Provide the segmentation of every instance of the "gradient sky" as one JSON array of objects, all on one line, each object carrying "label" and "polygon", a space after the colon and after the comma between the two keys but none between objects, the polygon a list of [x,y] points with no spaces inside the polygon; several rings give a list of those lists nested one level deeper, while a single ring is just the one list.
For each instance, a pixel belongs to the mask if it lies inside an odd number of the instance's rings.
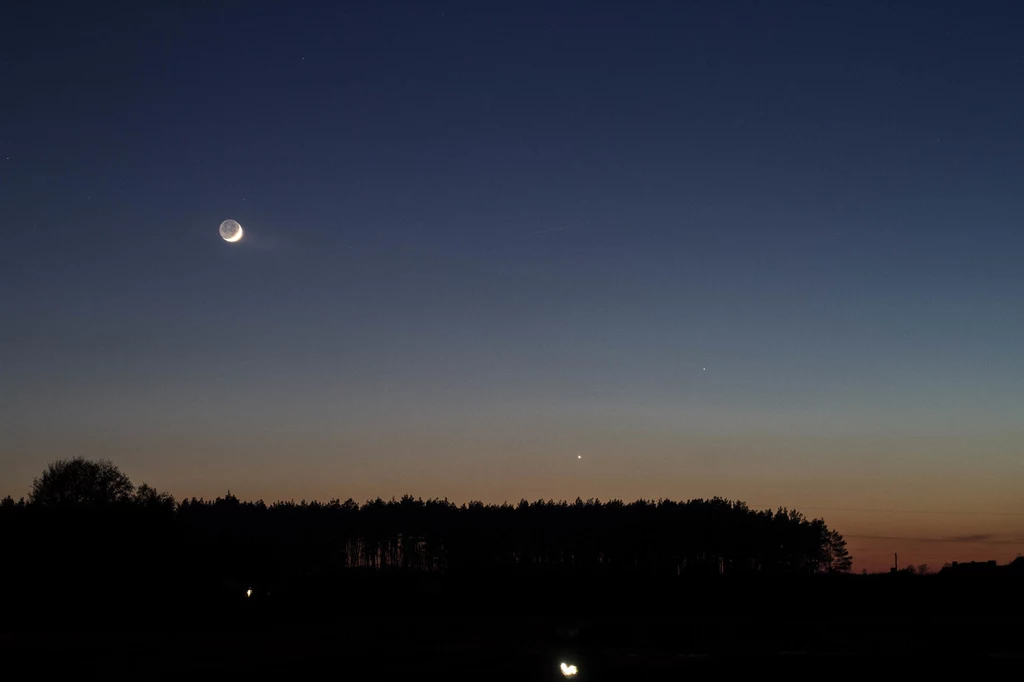
[{"label": "gradient sky", "polygon": [[[0,495],[22,496],[48,461],[76,455],[111,458],[134,479],[181,495],[311,499],[413,495],[451,499],[729,497],[760,507],[790,506],[821,517],[847,535],[859,568],[885,568],[894,550],[911,563],[1015,557],[1024,546],[1024,5],[1018,2],[436,2],[266,3],[4,3],[0,23]],[[236,246],[221,242],[216,227],[227,217],[240,221],[247,237]]]}]

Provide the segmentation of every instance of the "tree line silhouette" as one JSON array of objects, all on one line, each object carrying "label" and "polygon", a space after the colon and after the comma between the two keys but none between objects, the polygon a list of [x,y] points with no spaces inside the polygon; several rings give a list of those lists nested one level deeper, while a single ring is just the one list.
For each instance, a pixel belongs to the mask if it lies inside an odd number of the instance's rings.
[{"label": "tree line silhouette", "polygon": [[28,500],[0,502],[0,528],[5,546],[22,557],[34,557],[38,570],[87,557],[92,566],[115,564],[128,571],[144,571],[165,562],[197,566],[224,579],[255,580],[271,583],[336,574],[341,571],[422,573],[451,575],[492,573],[666,576],[717,575],[800,575],[850,571],[851,560],[843,536],[819,519],[808,519],[795,509],[752,510],[743,503],[723,499],[608,501],[589,500],[520,502],[516,504],[455,503],[437,499],[424,500],[407,496],[395,500],[307,502],[245,502],[230,494],[211,500],[193,498],[180,501],[145,484],[137,487],[110,462],[75,459],[52,463],[34,483]]},{"label": "tree line silhouette", "polygon": [[[147,485],[136,486],[111,463],[76,459],[53,463],[34,482],[26,500],[0,499],[0,612],[13,627],[39,630],[137,632],[144,643],[171,642],[160,660],[181,655],[175,641],[152,633],[213,632],[213,650],[232,651],[231,668],[257,653],[272,661],[279,651],[292,666],[290,642],[299,650],[317,636],[329,643],[331,669],[343,660],[364,673],[399,650],[416,666],[445,649],[454,660],[477,645],[507,656],[527,648],[542,654],[636,647],[660,651],[676,645],[697,653],[749,650],[805,651],[846,645],[874,650],[894,627],[902,628],[892,644],[902,652],[909,641],[956,649],[1019,651],[1019,628],[1006,626],[1017,614],[1006,600],[1016,593],[1024,559],[1005,570],[984,572],[984,580],[815,577],[849,571],[850,557],[840,533],[791,509],[756,510],[730,500],[542,501],[500,505],[405,497],[387,501],[245,502],[230,494],[211,500],[192,498],[180,501]],[[249,649],[233,633],[243,632],[266,637]]]}]

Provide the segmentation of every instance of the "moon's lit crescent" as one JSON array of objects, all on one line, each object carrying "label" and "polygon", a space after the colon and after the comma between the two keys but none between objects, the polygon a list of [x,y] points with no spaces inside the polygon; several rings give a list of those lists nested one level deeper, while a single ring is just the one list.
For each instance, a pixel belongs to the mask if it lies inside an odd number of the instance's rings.
[{"label": "moon's lit crescent", "polygon": [[242,226],[236,221],[232,219],[227,219],[221,223],[219,230],[220,235],[223,240],[229,243],[234,243],[240,241],[243,237],[244,232]]}]

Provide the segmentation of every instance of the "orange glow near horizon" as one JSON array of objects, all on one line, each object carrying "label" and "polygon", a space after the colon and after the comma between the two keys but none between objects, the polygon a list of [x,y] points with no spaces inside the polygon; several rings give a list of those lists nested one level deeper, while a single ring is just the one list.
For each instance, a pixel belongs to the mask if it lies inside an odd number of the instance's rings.
[{"label": "orange glow near horizon", "polygon": [[[146,437],[90,432],[42,432],[13,437],[9,449],[22,454],[0,464],[0,495],[26,496],[33,480],[58,453],[73,452],[89,458],[109,458],[136,482],[145,481],[180,498],[223,496],[229,489],[242,500],[370,500],[402,497],[445,498],[458,504],[478,500],[488,503],[589,498],[607,500],[723,498],[745,502],[753,509],[795,508],[810,518],[820,517],[846,537],[856,571],[887,572],[897,552],[901,566],[926,564],[934,571],[951,561],[994,560],[1005,564],[1024,551],[1024,502],[1018,484],[1024,477],[1024,458],[1010,458],[1015,434],[967,440],[785,437],[774,433],[735,435],[666,434],[655,428],[595,426],[562,431],[524,426],[514,434],[486,419],[472,429],[420,424],[389,434],[382,425],[355,427],[342,435],[277,433],[272,426],[215,438],[199,433]],[[978,454],[973,460],[962,456],[968,451]]]}]

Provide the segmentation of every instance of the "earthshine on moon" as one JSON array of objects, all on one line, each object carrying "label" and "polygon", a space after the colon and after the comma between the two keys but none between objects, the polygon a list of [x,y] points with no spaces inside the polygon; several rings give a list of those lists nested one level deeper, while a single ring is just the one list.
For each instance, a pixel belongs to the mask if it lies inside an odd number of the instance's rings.
[{"label": "earthshine on moon", "polygon": [[240,241],[243,236],[243,231],[242,227],[236,220],[229,219],[222,222],[219,229],[220,236],[227,242],[232,243]]}]

